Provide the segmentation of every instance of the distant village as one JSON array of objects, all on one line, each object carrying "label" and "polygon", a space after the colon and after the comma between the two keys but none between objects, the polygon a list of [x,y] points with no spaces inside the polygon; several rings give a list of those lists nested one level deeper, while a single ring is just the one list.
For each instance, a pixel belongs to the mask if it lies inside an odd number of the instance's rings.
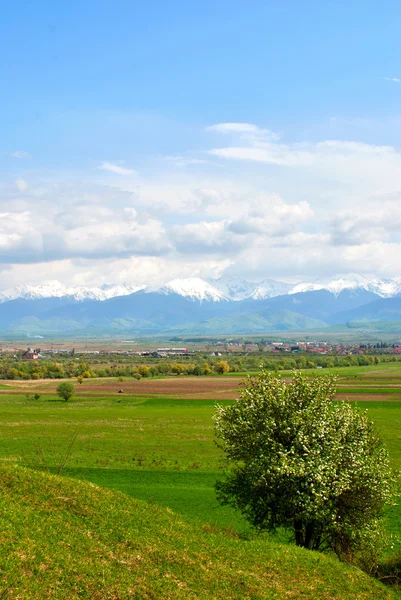
[{"label": "distant village", "polygon": [[211,341],[198,348],[194,345],[190,347],[158,347],[151,349],[134,350],[125,348],[117,349],[83,349],[37,348],[29,347],[21,353],[14,354],[14,358],[20,358],[24,360],[36,360],[42,358],[49,358],[55,355],[74,356],[96,355],[111,356],[117,355],[126,356],[138,356],[158,358],[171,358],[178,357],[187,358],[200,354],[207,354],[211,356],[262,354],[284,355],[304,353],[309,354],[339,356],[373,354],[401,354],[401,342],[390,344],[383,342],[372,344],[351,344],[314,341],[283,342],[279,341],[245,342],[236,340],[222,341]]}]

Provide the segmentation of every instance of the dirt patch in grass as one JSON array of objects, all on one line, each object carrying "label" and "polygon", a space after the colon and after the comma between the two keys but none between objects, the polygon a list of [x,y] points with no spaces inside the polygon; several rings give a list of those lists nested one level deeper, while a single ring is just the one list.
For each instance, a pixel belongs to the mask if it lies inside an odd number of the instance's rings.
[{"label": "dirt patch in grass", "polygon": [[151,394],[205,397],[206,398],[205,394],[227,392],[235,392],[238,397],[238,390],[243,379],[231,377],[227,378],[199,378],[174,378],[151,380],[143,379],[139,381],[107,382],[103,384],[93,383],[86,383],[81,387],[76,385],[76,391],[81,394],[88,393],[104,394],[117,393],[120,389],[124,389],[124,393],[135,395],[144,395]]},{"label": "dirt patch in grass", "polygon": [[361,402],[377,401],[382,402],[401,402],[401,394],[400,396],[392,394],[346,394],[339,393],[336,397],[339,400],[348,400],[352,402],[356,401]]},{"label": "dirt patch in grass", "polygon": [[337,383],[340,388],[342,384],[348,387],[353,385],[358,386],[368,387],[371,385],[375,386],[382,385],[388,387],[392,387],[396,388],[401,387],[401,378],[390,378],[368,377],[364,377],[362,382],[362,377],[349,377],[351,378],[341,377]]}]

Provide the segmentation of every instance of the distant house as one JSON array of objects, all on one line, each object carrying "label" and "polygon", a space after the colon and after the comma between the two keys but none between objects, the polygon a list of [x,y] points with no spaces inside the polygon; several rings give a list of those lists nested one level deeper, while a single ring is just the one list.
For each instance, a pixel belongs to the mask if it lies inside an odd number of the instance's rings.
[{"label": "distant house", "polygon": [[22,359],[29,360],[35,360],[39,358],[40,357],[40,353],[39,349],[28,348],[22,355]]}]

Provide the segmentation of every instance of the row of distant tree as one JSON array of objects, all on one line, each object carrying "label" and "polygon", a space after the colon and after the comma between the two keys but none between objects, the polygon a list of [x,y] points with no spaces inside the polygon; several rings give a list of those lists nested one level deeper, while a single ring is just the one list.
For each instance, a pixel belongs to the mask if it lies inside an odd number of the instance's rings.
[{"label": "row of distant tree", "polygon": [[267,359],[253,356],[236,358],[232,357],[208,357],[200,355],[189,359],[173,361],[162,359],[149,359],[145,364],[139,364],[135,362],[118,362],[111,364],[98,364],[87,361],[78,362],[72,359],[27,361],[0,359],[0,379],[49,379],[76,378],[85,379],[95,377],[133,377],[137,378],[173,375],[191,375],[202,376],[223,374],[231,372],[240,374],[259,370],[261,366],[268,371],[275,371],[299,369],[327,368],[331,369],[346,366],[366,366],[376,364],[380,362],[393,362],[401,360],[401,356],[393,355],[379,356],[365,355],[327,356],[305,355],[284,357],[280,356]]}]

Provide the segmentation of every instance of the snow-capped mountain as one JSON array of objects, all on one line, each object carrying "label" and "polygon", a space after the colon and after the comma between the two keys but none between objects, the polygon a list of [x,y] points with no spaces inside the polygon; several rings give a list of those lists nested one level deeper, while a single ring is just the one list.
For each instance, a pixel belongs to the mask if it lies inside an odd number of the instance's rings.
[{"label": "snow-capped mountain", "polygon": [[208,281],[216,288],[221,291],[228,300],[235,301],[241,301],[250,298],[257,300],[269,298],[285,294],[291,288],[291,284],[276,281],[269,279],[256,283],[227,276],[224,276],[218,279],[209,279]]},{"label": "snow-capped mountain", "polygon": [[222,277],[218,279],[209,279],[205,280],[197,277],[182,279],[175,279],[171,281],[159,288],[146,288],[145,291],[151,291],[166,294],[175,293],[192,300],[196,300],[202,302],[241,301],[249,299],[260,300],[274,297],[285,294],[291,288],[291,284],[276,281],[268,279],[264,281],[256,283],[230,277]]},{"label": "snow-capped mountain", "polygon": [[229,299],[218,289],[207,281],[197,277],[181,279],[174,279],[163,286],[159,288],[148,288],[145,291],[157,292],[166,295],[174,293],[192,300],[215,302],[226,301]]},{"label": "snow-capped mountain", "polygon": [[223,276],[218,279],[211,278],[207,280],[211,286],[220,291],[224,298],[236,301],[244,300],[250,297],[254,291],[257,284],[240,279],[236,279],[228,276]]},{"label": "snow-capped mountain", "polygon": [[286,283],[268,279],[258,283],[250,297],[256,300],[271,298],[278,296],[287,294],[291,288],[291,284]]},{"label": "snow-capped mountain", "polygon": [[383,298],[395,297],[401,293],[401,280],[397,278],[393,279],[379,278],[370,278],[357,274],[351,275],[346,278],[342,278],[326,281],[318,281],[311,283],[301,283],[296,285],[289,290],[287,294],[293,294],[320,290],[325,289],[337,296],[344,290],[365,290],[373,293]]},{"label": "snow-capped mountain", "polygon": [[141,290],[145,289],[146,285],[139,285],[124,283],[126,284],[106,284],[98,288],[99,292],[104,295],[104,299],[108,299],[120,296],[124,296],[129,295]]},{"label": "snow-capped mountain", "polygon": [[295,294],[308,292],[321,290],[325,288],[323,284],[313,283],[304,282],[302,283],[296,284],[295,286],[291,287],[287,293],[290,295]]},{"label": "snow-capped mountain", "polygon": [[355,275],[345,279],[340,279],[332,281],[327,285],[326,289],[337,295],[344,289],[362,289],[374,293],[383,298],[393,297],[399,294],[401,290],[400,285],[400,280],[394,279],[374,278],[370,279],[364,276],[359,275]]},{"label": "snow-capped mountain", "polygon": [[49,298],[63,298],[67,297],[77,302],[88,300],[102,301],[117,297],[130,295],[141,290],[147,293],[157,293],[163,295],[177,294],[182,297],[193,301],[218,303],[223,302],[240,302],[246,300],[265,300],[279,296],[290,295],[321,290],[326,290],[337,296],[344,290],[358,291],[363,290],[370,292],[382,298],[390,298],[401,295],[401,278],[389,279],[352,275],[345,278],[291,284],[269,279],[259,282],[252,282],[227,276],[216,279],[203,279],[199,277],[181,278],[172,280],[159,287],[138,285],[132,283],[116,284],[111,284],[94,287],[83,286],[79,287],[67,286],[57,281],[49,281],[37,286],[23,285],[0,292],[0,303],[18,299],[35,300]]},{"label": "snow-capped mountain", "polygon": [[75,301],[92,300],[97,300],[101,301],[118,296],[131,294],[143,288],[145,286],[131,285],[107,285],[99,287],[78,287],[66,286],[57,281],[48,281],[39,286],[21,285],[14,288],[7,289],[0,292],[0,303],[18,299],[23,299],[34,300],[48,298],[55,298],[72,297]]},{"label": "snow-capped mountain", "polygon": [[96,287],[76,287],[64,285],[57,281],[49,281],[39,286],[24,285],[0,292],[0,331],[16,334],[37,335],[92,334],[97,331],[103,335],[119,332],[140,333],[206,333],[210,334],[261,333],[321,328],[353,321],[401,321],[401,280],[372,278],[357,275],[325,281],[315,281],[311,283],[290,284],[268,279],[257,283],[235,278],[205,279],[197,277],[174,279],[159,287],[138,285],[132,283],[103,285]]}]

